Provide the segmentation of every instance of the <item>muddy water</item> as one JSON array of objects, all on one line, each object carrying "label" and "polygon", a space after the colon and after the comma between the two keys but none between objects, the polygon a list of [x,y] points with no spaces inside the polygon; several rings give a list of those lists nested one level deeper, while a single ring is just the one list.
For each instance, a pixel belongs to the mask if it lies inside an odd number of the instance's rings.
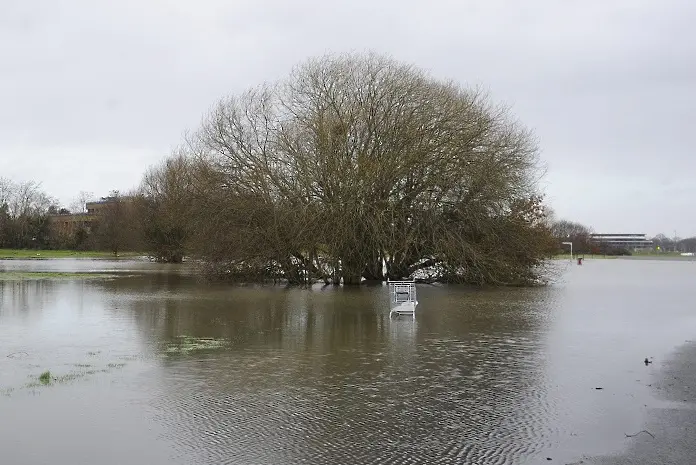
[{"label": "muddy water", "polygon": [[[567,266],[557,284],[548,288],[476,291],[458,287],[420,287],[417,319],[389,319],[385,287],[289,289],[261,287],[234,288],[201,284],[182,270],[140,262],[74,261],[0,262],[0,270],[92,271],[113,273],[114,278],[0,281],[0,463],[55,465],[145,463],[149,464],[446,463],[506,464],[574,462],[588,456],[619,452],[627,445],[624,433],[641,430],[648,410],[658,402],[648,385],[663,359],[686,340],[696,339],[695,262],[587,260],[583,266]],[[47,369],[52,373],[46,386],[37,377]],[[643,365],[644,357],[653,357],[653,364]]]}]

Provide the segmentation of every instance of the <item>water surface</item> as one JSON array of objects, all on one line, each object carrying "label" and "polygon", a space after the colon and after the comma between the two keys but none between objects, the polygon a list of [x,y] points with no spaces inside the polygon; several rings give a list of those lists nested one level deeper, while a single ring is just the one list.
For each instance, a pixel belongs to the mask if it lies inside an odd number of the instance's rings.
[{"label": "water surface", "polygon": [[[583,266],[568,265],[556,285],[538,289],[475,290],[454,286],[419,286],[418,318],[390,319],[386,287],[374,286],[353,289],[316,286],[310,289],[253,286],[237,287],[203,284],[185,269],[140,262],[75,260],[33,261],[0,261],[0,270],[109,271],[117,278],[0,282],[0,444],[4,463],[57,465],[143,463],[153,464],[442,463],[510,464],[576,461],[583,457],[620,451],[625,445],[624,432],[641,430],[648,409],[658,403],[648,385],[663,359],[686,340],[696,339],[696,315],[693,311],[695,261],[587,260]],[[48,369],[56,379],[47,387],[37,382],[37,376]],[[653,356],[654,363],[644,366],[643,358]]]}]

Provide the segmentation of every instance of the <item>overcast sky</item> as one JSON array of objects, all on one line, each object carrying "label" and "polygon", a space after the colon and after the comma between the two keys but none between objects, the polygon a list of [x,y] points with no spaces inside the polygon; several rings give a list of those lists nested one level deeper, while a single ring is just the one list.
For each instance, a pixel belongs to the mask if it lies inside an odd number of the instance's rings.
[{"label": "overcast sky", "polygon": [[99,197],[114,189],[126,190],[138,183],[145,168],[168,155],[186,129],[195,129],[203,113],[221,96],[285,76],[295,63],[329,52],[374,50],[425,68],[435,76],[488,87],[494,99],[508,102],[519,119],[536,131],[548,169],[544,188],[558,216],[589,224],[599,232],[636,232],[696,235],[696,159],[693,140],[696,109],[696,3],[692,0],[437,0],[421,1],[197,0],[0,0],[0,176],[41,182],[44,189],[67,205],[79,191],[92,191]]}]

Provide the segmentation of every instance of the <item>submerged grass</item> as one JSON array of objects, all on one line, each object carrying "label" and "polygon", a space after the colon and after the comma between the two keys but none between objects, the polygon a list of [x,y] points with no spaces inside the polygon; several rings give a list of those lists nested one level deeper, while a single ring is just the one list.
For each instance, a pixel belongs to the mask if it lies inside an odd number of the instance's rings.
[{"label": "submerged grass", "polygon": [[170,355],[187,355],[195,352],[215,350],[220,349],[227,346],[228,342],[224,339],[196,337],[184,335],[182,336],[177,336],[175,340],[166,344],[164,349],[164,353]]},{"label": "submerged grass", "polygon": [[51,372],[47,370],[39,375],[38,379],[39,381],[42,385],[46,385],[50,384],[53,379],[51,375]]},{"label": "submerged grass", "polygon": [[86,279],[106,279],[116,277],[112,274],[85,272],[62,272],[32,271],[0,271],[0,281],[15,281],[38,280],[63,280]]},{"label": "submerged grass", "polygon": [[[113,370],[122,368],[127,364],[123,363],[109,363],[106,368],[98,369],[94,368],[77,371],[73,371],[57,376],[48,369],[36,377],[32,377],[33,381],[29,383],[24,387],[29,388],[34,388],[67,383],[100,373],[109,373]],[[84,368],[92,367],[92,365],[86,364],[73,364],[73,366]]]}]

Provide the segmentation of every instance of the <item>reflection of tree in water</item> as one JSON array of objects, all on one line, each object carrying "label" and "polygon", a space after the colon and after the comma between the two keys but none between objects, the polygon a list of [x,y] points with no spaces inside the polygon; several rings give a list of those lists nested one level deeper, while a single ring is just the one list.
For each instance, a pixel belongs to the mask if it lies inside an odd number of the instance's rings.
[{"label": "reflection of tree in water", "polygon": [[415,460],[422,462],[512,463],[541,452],[552,435],[548,425],[554,407],[545,404],[543,330],[547,315],[543,290],[487,291],[473,292],[454,287],[422,289],[417,322],[390,321],[387,298],[382,288],[347,289],[224,288],[181,285],[179,292],[175,287],[131,282],[129,308],[141,328],[142,337],[163,340],[182,334],[204,337],[226,337],[231,343],[228,350],[165,360],[161,396],[156,406],[161,420],[184,453],[212,463],[256,462],[381,463]]}]

